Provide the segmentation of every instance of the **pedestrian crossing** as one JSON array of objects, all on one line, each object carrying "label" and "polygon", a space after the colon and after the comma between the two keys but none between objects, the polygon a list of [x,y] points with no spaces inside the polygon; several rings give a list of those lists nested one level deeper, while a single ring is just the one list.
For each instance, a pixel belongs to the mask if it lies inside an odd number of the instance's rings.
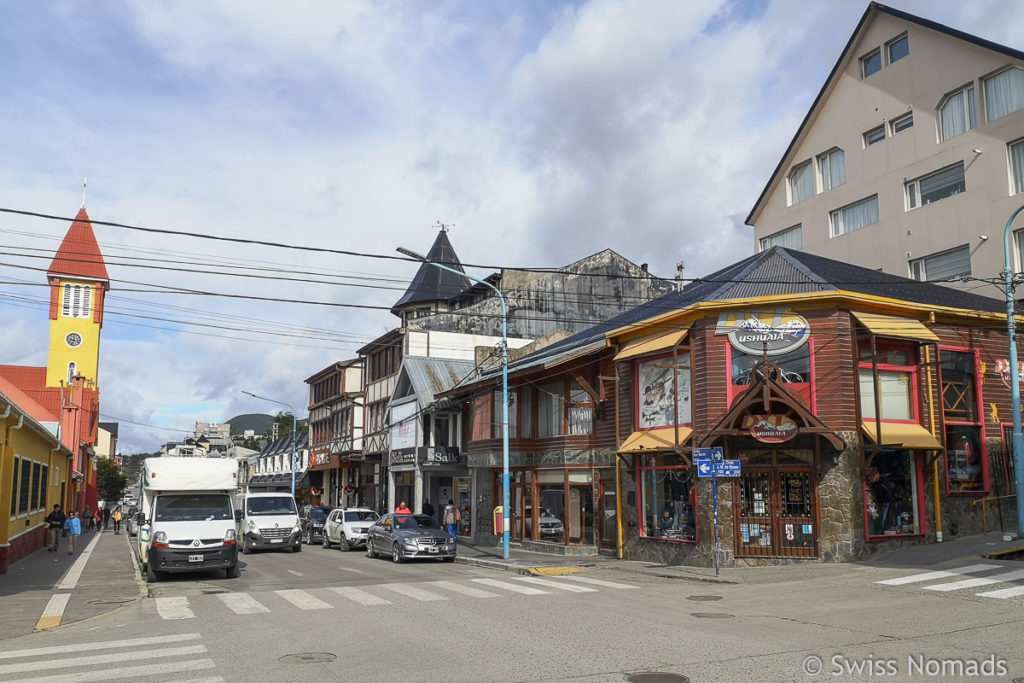
[{"label": "pedestrian crossing", "polygon": [[[910,586],[915,585],[923,590],[938,593],[953,593],[959,591],[970,591],[974,589],[1002,584],[1011,584],[1024,581],[1024,569],[1012,569],[1003,565],[981,563],[943,570],[935,570],[875,581],[875,584],[887,586]],[[984,598],[1003,599],[1024,596],[1024,585],[1013,585],[1008,587],[980,592],[971,592],[975,596]]]},{"label": "pedestrian crossing", "polygon": [[79,643],[5,651],[0,652],[0,680],[21,683],[73,683],[93,681],[144,680],[172,683],[223,683],[224,678],[209,675],[216,666],[197,632],[161,636]]},{"label": "pedestrian crossing", "polygon": [[[266,614],[279,609],[296,609],[304,611],[328,610],[351,603],[370,608],[384,607],[401,603],[418,602],[426,603],[468,599],[499,599],[503,597],[596,593],[604,589],[613,591],[635,589],[635,585],[574,575],[556,577],[515,576],[501,579],[485,578],[468,579],[463,582],[442,580],[413,583],[382,583],[359,587],[328,587],[317,589],[293,589],[269,591],[257,597],[245,592],[222,593],[212,597],[230,612],[240,616]],[[189,597],[176,596],[156,599],[157,612],[163,620],[194,619],[196,615]]]}]

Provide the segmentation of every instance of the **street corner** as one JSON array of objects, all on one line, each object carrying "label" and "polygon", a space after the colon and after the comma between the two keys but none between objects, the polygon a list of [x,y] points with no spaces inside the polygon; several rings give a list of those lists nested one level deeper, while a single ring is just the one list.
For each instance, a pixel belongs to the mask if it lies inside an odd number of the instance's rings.
[{"label": "street corner", "polygon": [[584,572],[584,568],[576,566],[546,566],[544,567],[532,567],[528,568],[528,574],[536,576],[561,576],[571,574],[580,573]]}]

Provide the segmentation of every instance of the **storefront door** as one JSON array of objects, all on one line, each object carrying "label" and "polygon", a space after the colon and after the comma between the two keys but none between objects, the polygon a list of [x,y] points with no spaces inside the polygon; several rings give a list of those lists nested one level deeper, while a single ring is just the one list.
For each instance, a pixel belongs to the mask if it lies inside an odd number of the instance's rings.
[{"label": "storefront door", "polygon": [[588,544],[593,542],[593,529],[594,513],[592,484],[585,485],[571,485],[569,489],[567,533],[569,544]]},{"label": "storefront door", "polygon": [[615,548],[617,544],[618,523],[616,498],[615,479],[600,478],[599,483],[598,494],[600,502],[600,514],[599,547],[604,548]]},{"label": "storefront door", "polygon": [[817,519],[812,468],[799,466],[769,467],[752,465],[746,468],[735,484],[738,509],[735,546],[737,557],[817,557]]}]

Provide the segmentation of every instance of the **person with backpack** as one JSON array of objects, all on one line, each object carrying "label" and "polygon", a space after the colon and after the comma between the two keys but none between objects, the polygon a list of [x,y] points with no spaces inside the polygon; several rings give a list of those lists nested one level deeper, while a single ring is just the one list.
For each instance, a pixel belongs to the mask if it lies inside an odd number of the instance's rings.
[{"label": "person with backpack", "polygon": [[461,513],[454,503],[450,498],[445,508],[443,515],[443,521],[448,531],[449,535],[454,538],[457,537],[457,525],[460,520],[461,522]]}]

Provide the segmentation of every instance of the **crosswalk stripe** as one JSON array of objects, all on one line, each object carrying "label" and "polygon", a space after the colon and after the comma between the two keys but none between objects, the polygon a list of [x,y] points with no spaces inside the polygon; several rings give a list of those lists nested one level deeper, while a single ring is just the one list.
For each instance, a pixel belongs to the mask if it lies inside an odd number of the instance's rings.
[{"label": "crosswalk stripe", "polygon": [[987,570],[1000,568],[1000,565],[980,564],[976,564],[954,569],[928,572],[909,576],[877,581],[874,583],[885,585],[902,585],[913,583],[929,581],[985,571]]},{"label": "crosswalk stripe", "polygon": [[635,589],[637,586],[598,579],[578,575],[570,574],[554,577],[550,577],[554,580],[566,580],[578,582],[610,588],[619,589]]},{"label": "crosswalk stripe", "polygon": [[332,605],[317,598],[305,591],[296,589],[280,590],[274,592],[298,608],[304,610],[332,609]]},{"label": "crosswalk stripe", "polygon": [[377,587],[392,591],[419,601],[427,602],[434,601],[444,601],[449,599],[444,596],[421,589],[407,584],[399,583],[391,583],[389,584],[378,584]]},{"label": "crosswalk stripe", "polygon": [[1024,595],[1024,586],[1016,586],[1014,587],[975,594],[980,597],[987,597],[991,598],[1002,599]]},{"label": "crosswalk stripe", "polygon": [[339,565],[338,569],[349,572],[354,573],[360,574],[365,573],[361,570],[360,570],[348,567],[340,566]]},{"label": "crosswalk stripe", "polygon": [[330,590],[350,600],[359,604],[368,606],[373,605],[383,605],[392,604],[390,601],[354,587],[331,587]]},{"label": "crosswalk stripe", "polygon": [[1024,570],[1017,570],[1006,573],[980,578],[966,579],[959,581],[931,586],[924,587],[924,590],[946,592],[989,585],[993,584],[1013,581],[1024,578]]},{"label": "crosswalk stripe", "polygon": [[490,598],[499,597],[498,594],[467,586],[462,585],[451,581],[429,581],[428,584],[454,592],[469,596],[475,598]]},{"label": "crosswalk stripe", "polygon": [[287,571],[292,574],[296,576],[301,577],[303,576],[303,573],[294,570],[288,569]]},{"label": "crosswalk stripe", "polygon": [[161,597],[156,598],[157,610],[163,620],[173,620],[194,618],[195,614],[189,607],[189,602],[187,597],[179,596]]},{"label": "crosswalk stripe", "polygon": [[565,591],[578,593],[593,592],[598,592],[597,589],[573,584],[555,582],[533,576],[517,576],[512,578],[516,580],[540,586],[553,588]]},{"label": "crosswalk stripe", "polygon": [[23,679],[18,683],[87,683],[93,681],[106,681],[120,678],[139,679],[143,677],[191,671],[195,671],[215,668],[215,663],[210,659],[186,660],[175,662],[145,665],[87,672],[80,671],[56,676],[50,675],[37,678]]},{"label": "crosswalk stripe", "polygon": [[267,613],[271,611],[248,594],[239,592],[240,593],[230,593],[218,594],[217,597],[232,611],[236,614],[244,614]]},{"label": "crosswalk stripe", "polygon": [[39,656],[55,654],[65,654],[102,649],[124,648],[128,649],[151,645],[200,639],[200,633],[189,633],[161,636],[74,644],[8,651],[0,652],[0,659],[11,659],[32,656]]},{"label": "crosswalk stripe", "polygon": [[216,676],[214,677],[209,677],[176,681],[170,683],[225,683],[223,677]]},{"label": "crosswalk stripe", "polygon": [[[137,652],[127,650],[109,654],[81,656],[53,660],[25,662],[17,664],[0,665],[0,675],[18,673],[22,673],[55,669],[115,663],[136,660],[139,656]],[[151,650],[146,650],[145,656],[149,658],[172,657],[191,655],[207,652],[207,648],[201,645]]]},{"label": "crosswalk stripe", "polygon": [[472,579],[472,581],[486,585],[526,595],[544,595],[549,592],[529,587],[492,579],[484,578],[477,579]]}]

